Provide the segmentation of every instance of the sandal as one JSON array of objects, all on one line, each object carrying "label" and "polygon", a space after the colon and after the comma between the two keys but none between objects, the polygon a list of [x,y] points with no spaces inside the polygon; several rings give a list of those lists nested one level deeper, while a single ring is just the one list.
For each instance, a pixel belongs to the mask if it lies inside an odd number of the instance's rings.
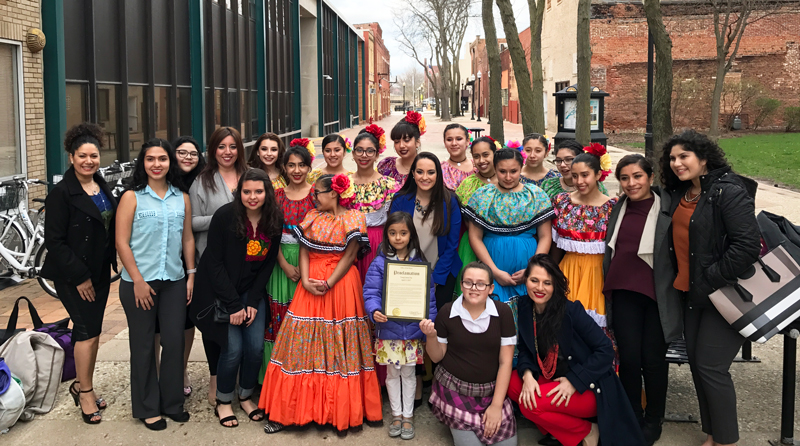
[{"label": "sandal", "polygon": [[[75,405],[78,406],[79,404],[79,393],[82,393],[74,386],[80,382],[78,381],[74,381],[69,388],[69,392],[75,402]],[[95,402],[99,410],[103,410],[107,408],[107,404],[103,398],[97,398]],[[86,392],[94,391],[92,390]]]},{"label": "sandal", "polygon": [[276,422],[270,421],[268,420],[265,425],[264,428],[265,433],[270,434],[278,432],[283,430],[285,427],[284,425]]},{"label": "sandal", "polygon": [[262,421],[265,416],[265,412],[263,409],[257,408],[249,413],[248,414],[242,405],[243,402],[250,401],[251,399],[250,397],[243,399],[239,398],[240,405],[240,409],[245,412],[250,420],[255,421]]},{"label": "sandal", "polygon": [[[414,438],[415,434],[415,430],[413,422],[411,419],[403,419],[401,426],[401,433],[400,437],[404,440],[410,440]],[[408,424],[412,427],[406,428],[404,424]]]},{"label": "sandal", "polygon": [[[227,428],[233,428],[238,427],[238,420],[235,415],[231,415],[226,417],[219,420],[220,425]],[[214,412],[215,416],[219,417],[218,409],[220,405],[231,405],[231,402],[224,402],[218,399],[217,398]],[[236,424],[230,425],[226,425],[227,422],[236,422]]]},{"label": "sandal", "polygon": [[193,391],[193,388],[190,384],[189,386],[185,386],[183,389],[183,393],[186,398],[190,397]]},{"label": "sandal", "polygon": [[[402,421],[403,421],[402,417],[396,416],[392,418],[392,422],[389,427],[388,431],[389,437],[397,437],[401,435],[402,425]],[[401,424],[394,424],[399,421]]]}]

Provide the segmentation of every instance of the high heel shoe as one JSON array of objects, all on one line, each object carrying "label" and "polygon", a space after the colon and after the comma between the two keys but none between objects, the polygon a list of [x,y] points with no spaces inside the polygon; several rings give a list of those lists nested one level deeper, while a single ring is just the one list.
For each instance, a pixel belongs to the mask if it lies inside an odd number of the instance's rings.
[{"label": "high heel shoe", "polygon": [[[101,416],[100,409],[98,409],[93,413],[85,414],[81,406],[81,415],[84,423],[94,425],[99,424],[102,420]],[[88,393],[93,392],[93,388],[85,391],[81,391],[78,393]],[[76,399],[76,406],[80,407],[79,395]],[[99,419],[92,420],[97,417]],[[72,388],[71,387],[70,392],[71,393]]]},{"label": "high heel shoe", "polygon": [[[72,397],[77,407],[79,404],[79,393],[82,393],[74,386],[79,383],[79,381],[73,381],[69,388],[69,392]],[[103,398],[98,398],[95,400],[98,410],[103,410],[107,408],[107,404]]]}]

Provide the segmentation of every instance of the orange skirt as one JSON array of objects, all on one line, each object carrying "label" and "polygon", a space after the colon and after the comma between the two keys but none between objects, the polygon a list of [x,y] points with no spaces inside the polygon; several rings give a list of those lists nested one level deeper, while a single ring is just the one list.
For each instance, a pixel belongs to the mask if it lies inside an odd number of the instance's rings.
[{"label": "orange skirt", "polygon": [[[297,288],[276,340],[271,359],[264,378],[259,407],[265,410],[270,420],[286,425],[303,425],[313,422],[333,425],[338,431],[362,425],[364,420],[375,421],[383,420],[380,390],[374,366],[370,331],[364,307],[362,286],[357,269],[352,265],[345,276],[323,296],[314,296],[301,285]],[[309,252],[310,277],[322,280],[330,277],[342,255],[338,254]]]},{"label": "orange skirt", "polygon": [[568,280],[570,292],[568,298],[572,301],[580,301],[588,313],[600,327],[606,328],[606,315],[605,298],[603,292],[604,279],[603,270],[603,254],[586,254],[571,252],[566,252],[559,266]]}]

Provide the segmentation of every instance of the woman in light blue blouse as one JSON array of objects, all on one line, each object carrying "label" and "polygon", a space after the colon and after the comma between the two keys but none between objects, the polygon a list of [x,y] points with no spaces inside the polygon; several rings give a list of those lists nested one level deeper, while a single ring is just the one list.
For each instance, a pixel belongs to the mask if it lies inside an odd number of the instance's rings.
[{"label": "woman in light blue blouse", "polygon": [[[188,195],[179,189],[178,166],[174,150],[166,140],[152,139],[143,145],[134,172],[132,189],[124,193],[119,204],[116,225],[116,247],[124,267],[119,290],[120,301],[126,314],[129,331],[131,378],[131,399],[133,416],[141,420],[150,430],[165,430],[167,425],[161,413],[178,422],[188,421],[190,415],[184,409],[183,380],[184,327],[187,305],[191,301],[195,269],[195,249],[191,223],[191,206]],[[154,348],[154,335],[156,319],[160,323],[161,333],[162,361],[157,372]],[[186,264],[186,275],[180,258],[183,251]]]}]

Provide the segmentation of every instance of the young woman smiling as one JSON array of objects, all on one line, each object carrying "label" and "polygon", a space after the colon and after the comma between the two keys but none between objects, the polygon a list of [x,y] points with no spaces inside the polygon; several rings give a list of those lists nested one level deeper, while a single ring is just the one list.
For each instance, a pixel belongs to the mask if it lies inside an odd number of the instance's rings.
[{"label": "young woman smiling", "polygon": [[171,143],[175,147],[177,160],[180,171],[181,181],[185,190],[189,190],[197,177],[206,165],[206,161],[200,152],[200,148],[197,142],[190,136],[181,136]]},{"label": "young woman smiling", "polygon": [[326,163],[324,167],[313,169],[308,175],[307,182],[313,185],[320,176],[328,174],[333,175],[342,174],[346,175],[350,173],[344,168],[343,164],[344,158],[346,153],[350,153],[352,150],[348,141],[342,136],[338,134],[331,134],[324,137],[322,141],[322,153]]},{"label": "young woman smiling", "polygon": [[445,186],[454,192],[464,180],[471,175],[476,172],[475,166],[469,158],[467,151],[469,144],[469,138],[467,129],[463,125],[454,123],[446,126],[443,134],[445,147],[451,157],[442,165]]},{"label": "young woman smiling", "polygon": [[421,114],[413,111],[408,111],[406,116],[397,123],[392,129],[390,137],[394,143],[394,149],[399,157],[386,157],[377,164],[377,171],[383,175],[393,178],[402,188],[412,169],[412,165],[421,146],[420,136],[425,133],[425,121]]},{"label": "young woman smiling", "polygon": [[[670,258],[668,233],[671,221],[668,215],[661,213],[662,193],[658,187],[651,186],[653,179],[653,165],[642,155],[632,154],[622,158],[616,166],[616,176],[624,193],[613,209],[609,218],[603,267],[605,279],[604,289],[608,322],[616,337],[620,359],[619,376],[635,414],[640,421],[646,445],[651,445],[660,437],[662,419],[665,413],[668,378],[668,366],[665,355],[670,342],[681,337],[683,329],[681,295],[672,285],[676,273]],[[643,413],[641,393],[643,376],[647,398],[646,412]]]},{"label": "young woman smiling", "polygon": [[286,176],[283,166],[283,158],[285,151],[285,146],[282,139],[278,135],[268,132],[261,135],[254,145],[247,163],[250,167],[260,169],[264,171],[269,175],[273,189],[276,190],[286,186],[287,183]]},{"label": "young woman smiling", "polygon": [[526,155],[525,163],[521,173],[521,182],[534,184],[540,187],[544,181],[548,179],[561,177],[561,175],[557,170],[547,168],[544,163],[545,159],[549,152],[549,142],[545,136],[537,133],[532,133],[525,136],[523,140],[523,149]]},{"label": "young woman smiling", "polygon": [[[571,166],[576,157],[584,152],[584,148],[581,144],[574,140],[565,140],[558,144],[556,150],[554,163],[559,172],[560,176],[542,180],[541,187],[551,199],[563,192],[574,192],[576,189],[571,172]],[[601,181],[597,186],[598,190],[603,194],[608,195],[608,191]]]}]

